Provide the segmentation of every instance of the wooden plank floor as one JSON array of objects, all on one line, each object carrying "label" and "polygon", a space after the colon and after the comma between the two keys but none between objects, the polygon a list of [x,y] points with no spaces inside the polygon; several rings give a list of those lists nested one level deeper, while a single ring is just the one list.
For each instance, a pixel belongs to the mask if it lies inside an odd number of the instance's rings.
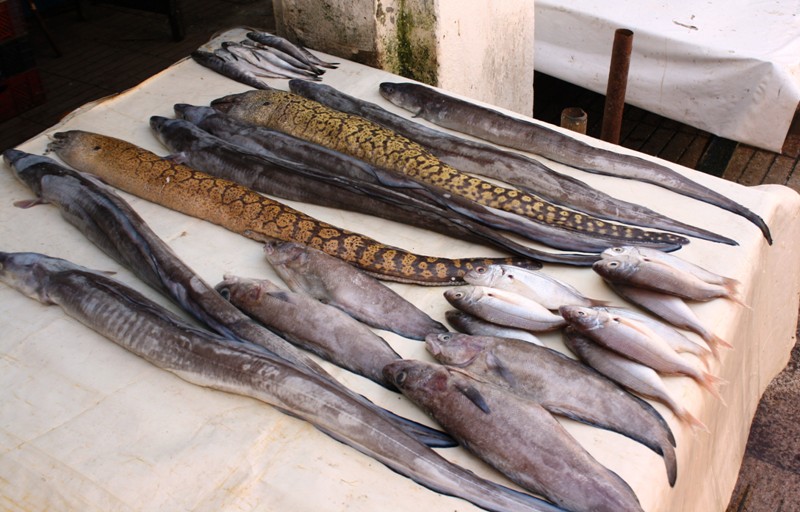
[{"label": "wooden plank floor", "polygon": [[[57,58],[37,24],[29,24],[29,36],[34,45],[37,66],[46,91],[47,102],[0,124],[0,150],[13,147],[47,129],[72,110],[90,101],[124,91],[186,56],[218,30],[243,25],[267,29],[274,26],[271,1],[267,0],[185,0],[181,2],[186,36],[181,42],[173,42],[166,17],[97,3],[83,3],[84,20],[72,9],[56,8],[43,12],[46,24],[63,55]],[[796,346],[791,361],[784,372],[776,378],[761,401],[751,432],[746,455],[729,512],[749,512],[798,510],[797,490],[800,486],[800,425],[796,406],[800,399],[800,350]],[[772,153],[736,143],[633,107],[626,107],[620,141],[623,146],[744,184],[779,183],[800,191],[800,169],[796,163],[800,154],[800,138],[790,139],[783,154]],[[581,107],[589,113],[589,135],[599,135],[603,96],[538,74],[535,78],[535,114],[538,119],[557,124],[564,107]]]}]

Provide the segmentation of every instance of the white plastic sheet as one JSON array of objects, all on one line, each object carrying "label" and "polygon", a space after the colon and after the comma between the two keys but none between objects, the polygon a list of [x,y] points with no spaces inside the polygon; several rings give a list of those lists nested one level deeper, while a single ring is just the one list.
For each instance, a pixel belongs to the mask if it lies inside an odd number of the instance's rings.
[{"label": "white plastic sheet", "polygon": [[616,0],[611,2],[596,0],[537,0],[535,6],[535,66],[537,70],[601,93],[605,93],[614,31],[620,27],[634,31],[633,45],[626,98],[628,103],[721,136],[774,151],[780,151],[800,98],[800,2],[793,0],[714,0],[699,2],[689,0],[663,1]]},{"label": "white plastic sheet", "polygon": [[[43,305],[4,285],[0,287],[0,507],[14,510],[243,511],[464,511],[477,509],[460,499],[435,494],[313,428],[255,400],[197,387],[152,366],[66,316],[58,307]],[[771,228],[776,244],[768,246],[757,228],[741,218],[711,206],[640,183],[587,174],[557,166],[607,192],[736,239],[741,246],[733,247],[695,240],[679,254],[716,272],[741,279],[750,310],[722,300],[692,306],[707,327],[734,345],[711,370],[728,382],[721,390],[726,406],[685,377],[667,377],[669,390],[709,427],[711,433],[695,433],[656,403],[677,437],[678,480],[670,489],[660,456],[622,436],[565,420],[565,425],[592,454],[630,483],[647,512],[723,510],[733,488],[758,400],[770,380],[787,362],[796,324],[800,271],[795,262],[800,243],[800,196],[784,186],[747,188],[667,163],[681,173],[736,199],[762,216]],[[50,133],[70,129],[84,129],[122,138],[161,154],[166,154],[147,126],[150,115],[173,116],[172,105],[179,102],[206,105],[214,98],[248,89],[189,61],[180,62],[124,94],[87,107],[19,148],[32,153],[43,153]],[[33,197],[3,163],[0,173],[0,251],[39,251],[107,272],[167,306],[175,307],[102,253],[61,218],[56,207],[45,205],[23,210],[11,203]],[[221,228],[122,193],[151,227],[205,280],[215,285],[225,272],[280,281],[263,258],[259,244]],[[292,203],[296,207],[320,219],[419,253],[454,257],[496,255],[500,252],[406,226],[339,210]],[[325,83],[396,111],[377,94],[379,82],[402,80],[394,75],[344,61],[339,69],[325,74]],[[425,416],[401,397],[349,373],[325,364],[342,382],[394,411],[425,422]],[[550,265],[545,269],[591,296],[623,305],[591,270]],[[395,289],[441,322],[448,307],[441,289],[393,284]],[[445,449],[439,453],[485,477],[507,484],[504,478],[461,449]],[[432,360],[420,342],[381,332],[403,357]],[[541,337],[549,347],[567,352],[558,333]],[[286,82],[274,80],[274,87],[285,88]]]}]

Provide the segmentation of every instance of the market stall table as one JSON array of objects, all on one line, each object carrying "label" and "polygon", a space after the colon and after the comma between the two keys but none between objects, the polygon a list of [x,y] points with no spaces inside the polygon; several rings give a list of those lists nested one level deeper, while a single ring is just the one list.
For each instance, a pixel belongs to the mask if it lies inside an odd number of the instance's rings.
[{"label": "market stall table", "polygon": [[[294,418],[256,400],[197,387],[152,366],[66,316],[60,308],[45,306],[4,285],[0,285],[0,373],[4,397],[0,404],[0,504],[28,510],[292,510],[297,511],[472,510],[476,507],[459,499],[436,494]],[[736,248],[695,239],[678,254],[713,271],[741,280],[749,309],[722,299],[692,306],[707,327],[733,345],[711,369],[728,383],[721,390],[725,404],[683,377],[666,378],[671,391],[711,432],[694,432],[659,404],[655,405],[668,421],[677,439],[678,477],[674,489],[669,487],[661,458],[643,446],[616,434],[566,420],[567,429],[600,461],[631,484],[646,511],[723,510],[733,490],[753,414],[765,386],[786,365],[796,326],[800,272],[795,257],[800,243],[800,197],[788,188],[777,186],[744,187],[664,162],[669,166],[753,209],[770,225],[775,242],[770,247],[753,224],[723,210],[641,183],[586,174],[554,164],[559,169],[611,194],[736,239]],[[248,89],[185,59],[123,94],[87,105],[18,149],[42,154],[52,132],[78,128],[122,138],[161,154],[168,154],[149,130],[151,115],[173,117],[173,103],[209,104],[212,99]],[[115,272],[114,276],[174,310],[174,306],[96,248],[62,218],[55,207],[14,208],[13,202],[33,197],[4,163],[0,178],[0,237],[3,251],[33,251],[61,257],[95,269]],[[222,228],[122,193],[151,227],[191,267],[213,285],[226,273],[280,280],[263,258],[260,244]],[[363,215],[285,201],[315,217],[418,253],[453,257],[500,255],[496,250]],[[379,97],[378,83],[404,79],[343,60],[340,67],[324,74],[324,83],[407,116]],[[389,409],[421,421],[430,421],[405,399],[366,380],[325,364],[342,382]],[[591,296],[623,304],[590,269],[547,265],[544,269]],[[395,284],[389,285],[441,322],[448,307],[440,288]],[[442,455],[493,481],[511,483],[460,448],[440,449]],[[403,357],[431,360],[422,343],[380,332]],[[567,352],[558,333],[541,337],[548,346]],[[286,81],[272,80],[274,87],[287,88]],[[612,147],[584,137],[589,143]]]}]

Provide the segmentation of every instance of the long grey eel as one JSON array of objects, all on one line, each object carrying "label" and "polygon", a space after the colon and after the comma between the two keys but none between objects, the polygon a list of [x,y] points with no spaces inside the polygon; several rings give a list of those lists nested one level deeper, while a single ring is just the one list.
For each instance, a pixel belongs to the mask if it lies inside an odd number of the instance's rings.
[{"label": "long grey eel", "polygon": [[[59,165],[50,158],[11,149],[3,153],[4,158],[14,171],[17,177],[36,194],[37,200],[17,202],[18,206],[25,207],[44,202],[57,206],[65,219],[79,230],[94,244],[155,289],[161,291],[192,316],[224,337],[261,346],[290,363],[329,379],[345,393],[353,393],[337,382],[312,359],[282,338],[257,323],[226,300],[177,256],[171,248],[158,237],[124,199],[94,177]],[[380,409],[432,446],[453,446],[453,440],[437,431]]]},{"label": "long grey eel", "polygon": [[[227,178],[259,191],[279,197],[355,211],[420,227],[458,238],[465,238],[494,246],[520,256],[542,261],[575,265],[589,265],[598,258],[593,254],[558,253],[539,250],[504,236],[498,229],[515,229],[517,224],[481,205],[456,197],[437,194],[402,176],[396,176],[347,155],[283,133],[242,123],[206,107],[176,106],[180,114],[191,122],[152,116],[151,126],[162,142],[182,163],[216,176]],[[609,244],[579,233],[573,234],[530,223],[528,236],[547,240],[549,245],[559,245],[591,253],[603,250]]]},{"label": "long grey eel", "polygon": [[425,86],[409,83],[381,83],[380,88],[381,95],[392,103],[413,113],[435,124],[509,147],[538,154],[547,158],[585,171],[646,182],[719,207],[746,218],[760,229],[767,241],[771,244],[772,238],[768,227],[761,217],[742,205],[719,193],[695,182],[665,166],[631,155],[618,153],[589,145],[570,136],[529,121],[518,119],[484,107],[443,94]]},{"label": "long grey eel", "polygon": [[250,397],[267,403],[288,414],[307,421],[329,436],[377,460],[396,472],[434,491],[464,499],[489,511],[508,512],[514,511],[553,512],[562,510],[541,500],[486,480],[448,461],[398,428],[395,424],[351,396],[343,394],[327,380],[283,360],[258,347],[233,341],[194,327],[134,290],[111,278],[64,260],[35,253],[0,253],[0,280],[24,294],[45,304],[57,304],[67,314],[145,360],[193,384]]},{"label": "long grey eel", "polygon": [[627,202],[604,193],[573,177],[556,172],[537,160],[489,144],[460,137],[422,125],[392,113],[377,105],[348,95],[328,85],[292,80],[288,84],[292,92],[322,103],[331,108],[361,116],[392,130],[422,145],[445,162],[460,170],[501,180],[538,195],[554,203],[569,207],[594,216],[640,226],[666,230],[720,243],[737,245],[736,241],[707,230],[680,222],[638,204]]}]

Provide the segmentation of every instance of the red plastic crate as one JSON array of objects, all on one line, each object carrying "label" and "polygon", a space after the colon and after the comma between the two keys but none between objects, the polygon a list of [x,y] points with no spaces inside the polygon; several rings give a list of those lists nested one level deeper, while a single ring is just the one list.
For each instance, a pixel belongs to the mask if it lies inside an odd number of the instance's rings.
[{"label": "red plastic crate", "polygon": [[34,68],[29,70],[0,80],[0,122],[14,117],[36,106],[44,103],[46,98],[45,93],[38,70]]}]

